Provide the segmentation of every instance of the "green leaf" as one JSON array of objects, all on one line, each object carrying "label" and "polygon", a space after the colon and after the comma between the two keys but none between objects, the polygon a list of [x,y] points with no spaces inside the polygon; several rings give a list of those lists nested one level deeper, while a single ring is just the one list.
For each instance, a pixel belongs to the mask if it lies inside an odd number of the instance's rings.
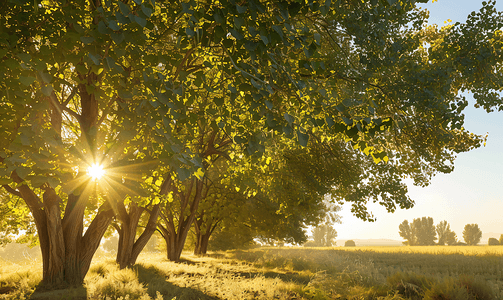
[{"label": "green leaf", "polygon": [[25,167],[17,167],[15,171],[16,171],[17,175],[22,179],[24,179],[29,175],[27,174],[31,173],[31,168]]},{"label": "green leaf", "polygon": [[297,130],[298,140],[300,145],[304,147],[306,147],[308,143],[309,139],[309,135],[304,133],[303,133],[299,130],[298,132]]},{"label": "green leaf", "polygon": [[260,37],[263,43],[266,45],[270,42],[269,41],[268,37],[264,35],[260,35]]},{"label": "green leaf", "polygon": [[37,188],[41,186],[47,181],[46,177],[38,175],[31,177],[31,183],[33,187]]},{"label": "green leaf", "polygon": [[121,28],[118,24],[116,20],[113,20],[109,22],[108,27],[113,30],[115,31],[119,31]]},{"label": "green leaf", "polygon": [[53,89],[52,85],[46,85],[41,88],[42,93],[46,96],[50,96],[53,90]]},{"label": "green leaf", "polygon": [[153,11],[152,9],[144,5],[141,5],[142,12],[148,17],[150,17],[152,15]]},{"label": "green leaf", "polygon": [[[25,63],[29,63],[31,59],[31,55],[27,53],[20,53],[16,55]],[[0,58],[4,56],[2,55],[0,55]]]},{"label": "green leaf", "polygon": [[114,42],[118,45],[122,42],[125,38],[124,34],[121,32],[122,33],[118,33],[112,32],[110,35]]},{"label": "green leaf", "polygon": [[80,40],[86,45],[93,43],[95,40],[95,38],[94,37],[90,37],[82,36],[81,35]]},{"label": "green leaf", "polygon": [[23,85],[28,86],[32,84],[36,79],[35,78],[30,76],[28,77],[23,76],[19,76],[19,80]]},{"label": "green leaf", "polygon": [[135,16],[135,22],[141,26],[142,28],[146,26],[147,24],[147,20],[144,19],[138,16]]},{"label": "green leaf", "polygon": [[321,35],[317,32],[315,33],[314,34],[314,38],[317,45],[321,45]]},{"label": "green leaf", "polygon": [[100,60],[102,58],[98,55],[94,55],[90,53],[88,53],[88,55],[91,59],[95,65],[99,65],[100,64]]},{"label": "green leaf", "polygon": [[39,74],[42,79],[45,83],[50,83],[52,80],[52,75],[49,74],[41,71],[40,73],[39,71]]},{"label": "green leaf", "polygon": [[61,183],[59,180],[59,179],[53,177],[49,177],[48,179],[47,177],[47,181],[52,188],[54,188],[58,187]]},{"label": "green leaf", "polygon": [[213,17],[216,23],[220,24],[224,24],[225,20],[220,14],[216,12],[216,13],[213,14]]},{"label": "green leaf", "polygon": [[239,14],[243,14],[246,13],[246,12],[248,8],[245,6],[241,6],[236,4],[236,8]]},{"label": "green leaf", "polygon": [[121,1],[117,1],[119,5],[120,10],[124,16],[128,16],[130,12],[130,10],[128,6],[124,3]]},{"label": "green leaf", "polygon": [[182,168],[177,168],[177,170],[178,178],[182,181],[190,177],[191,173],[188,169]]},{"label": "green leaf", "polygon": [[287,113],[285,113],[284,116],[285,120],[289,123],[290,126],[292,126],[292,124],[294,121],[295,120],[294,117]]}]

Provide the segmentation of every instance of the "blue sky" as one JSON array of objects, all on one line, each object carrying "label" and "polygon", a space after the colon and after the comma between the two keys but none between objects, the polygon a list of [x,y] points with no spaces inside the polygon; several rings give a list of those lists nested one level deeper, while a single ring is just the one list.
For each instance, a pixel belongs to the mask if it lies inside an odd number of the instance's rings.
[{"label": "blue sky", "polygon": [[[426,216],[431,216],[436,224],[443,220],[449,222],[452,230],[456,232],[458,239],[462,239],[462,232],[465,225],[474,223],[478,224],[483,233],[490,233],[503,234],[503,112],[487,113],[483,110],[473,108],[473,99],[469,93],[467,97],[471,104],[465,111],[465,128],[470,131],[479,134],[489,133],[486,146],[469,152],[460,154],[455,162],[455,170],[449,174],[439,174],[434,177],[430,186],[422,188],[409,185],[409,194],[416,203],[414,208],[407,210],[398,210],[392,214],[388,213],[382,208],[377,205],[369,205],[370,209],[378,219],[375,223],[364,222],[351,215],[350,205],[345,205],[341,213],[343,223],[335,225],[339,240],[348,239],[389,239],[402,240],[398,233],[398,226],[405,219],[411,221],[415,218]],[[441,27],[447,19],[463,22],[472,11],[478,11],[482,6],[482,1],[474,0],[439,0],[435,3],[431,3],[419,5],[430,10],[429,24],[437,24]],[[503,11],[503,0],[495,5],[499,11]]]}]

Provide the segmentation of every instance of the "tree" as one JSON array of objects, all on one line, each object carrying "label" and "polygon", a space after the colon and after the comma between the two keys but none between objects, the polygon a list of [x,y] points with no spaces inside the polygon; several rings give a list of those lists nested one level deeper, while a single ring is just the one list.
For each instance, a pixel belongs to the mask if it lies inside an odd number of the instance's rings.
[{"label": "tree", "polygon": [[407,240],[406,244],[411,246],[424,245],[435,245],[436,234],[435,227],[433,223],[433,219],[430,217],[415,218],[410,225],[406,219],[400,224],[399,229],[399,233],[403,238]]},{"label": "tree", "polygon": [[410,246],[414,246],[416,243],[416,237],[413,233],[411,227],[406,219],[399,225],[399,232],[400,236],[406,240],[406,242],[402,242],[405,244]]},{"label": "tree", "polygon": [[493,238],[489,238],[488,243],[488,245],[500,245],[499,241],[497,240],[499,239]]},{"label": "tree", "polygon": [[454,244],[458,243],[456,234],[452,231],[451,231],[449,232],[448,232],[446,237],[445,240],[448,246],[449,245],[456,245]]},{"label": "tree", "polygon": [[464,226],[463,234],[463,238],[467,245],[476,245],[479,243],[482,236],[482,233],[478,226],[478,224],[468,224]]},{"label": "tree", "polygon": [[450,226],[445,220],[436,225],[436,232],[438,236],[438,244],[440,245],[444,245],[446,244],[450,245],[456,242],[456,236],[454,232],[450,230]]},{"label": "tree", "polygon": [[499,240],[500,245],[503,245],[503,234],[501,234]]},{"label": "tree", "polygon": [[355,247],[356,245],[354,241],[352,240],[347,240],[345,243],[345,247]]},{"label": "tree", "polygon": [[337,233],[336,231],[331,225],[327,224],[322,224],[313,229],[313,237],[315,245],[315,246],[320,247],[330,247],[334,245],[335,243],[335,238],[337,237]]}]

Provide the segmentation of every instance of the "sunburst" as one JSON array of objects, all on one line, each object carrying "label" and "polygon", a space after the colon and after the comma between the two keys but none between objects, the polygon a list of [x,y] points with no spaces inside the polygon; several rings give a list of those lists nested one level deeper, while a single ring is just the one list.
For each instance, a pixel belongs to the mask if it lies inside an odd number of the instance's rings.
[{"label": "sunburst", "polygon": [[96,163],[95,163],[88,167],[87,172],[90,177],[94,180],[98,180],[102,178],[105,174],[105,171],[103,165]]}]

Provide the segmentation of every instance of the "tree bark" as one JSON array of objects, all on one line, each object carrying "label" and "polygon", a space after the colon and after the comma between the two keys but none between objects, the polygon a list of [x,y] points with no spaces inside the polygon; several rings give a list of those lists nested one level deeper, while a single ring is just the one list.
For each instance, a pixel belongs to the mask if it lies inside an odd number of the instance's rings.
[{"label": "tree bark", "polygon": [[207,252],[210,237],[220,222],[220,220],[216,220],[212,218],[211,221],[206,221],[208,222],[206,230],[203,231],[201,228],[204,222],[204,215],[201,215],[194,223],[196,234],[196,243],[194,251],[194,255],[199,255],[204,256]]},{"label": "tree bark", "polygon": [[[102,205],[101,210],[94,219],[84,235],[82,235],[82,218],[69,218],[67,214],[62,220],[60,216],[59,203],[60,200],[52,188],[47,188],[43,196],[44,200],[44,210],[40,210],[33,214],[36,224],[42,253],[43,265],[43,285],[50,288],[69,286],[81,285],[89,269],[92,258],[98,247],[102,238],[114,215],[113,210],[109,208],[106,204]],[[70,212],[71,217],[75,215]],[[70,198],[75,196],[70,194]]]},{"label": "tree bark", "polygon": [[[167,206],[160,215],[165,224],[157,224],[162,236],[166,242],[167,250],[167,258],[171,261],[178,262],[182,253],[186,239],[191,226],[195,219],[197,208],[202,197],[203,181],[199,179],[193,178],[190,183],[185,193],[176,193],[181,203],[180,210],[177,215],[178,222],[175,225],[175,219]],[[195,187],[194,193],[192,193],[192,188]]]},{"label": "tree bark", "polygon": [[142,233],[135,242],[135,240],[137,227],[141,216],[145,209],[137,206],[136,204],[132,203],[130,207],[129,213],[125,219],[126,220],[121,220],[121,226],[119,232],[119,245],[117,253],[116,261],[121,269],[134,265],[139,255],[144,248],[155,231],[160,208],[158,204],[153,206],[147,225]]}]

